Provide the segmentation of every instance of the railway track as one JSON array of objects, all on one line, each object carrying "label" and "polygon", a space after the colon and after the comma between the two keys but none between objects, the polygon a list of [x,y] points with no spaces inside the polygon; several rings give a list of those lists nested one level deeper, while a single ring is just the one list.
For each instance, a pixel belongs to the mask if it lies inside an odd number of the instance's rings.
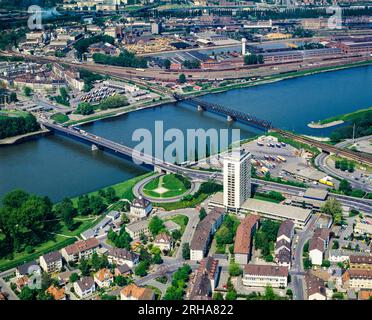
[{"label": "railway track", "polygon": [[300,142],[305,143],[309,145],[320,149],[324,152],[328,153],[332,153],[367,165],[372,166],[372,156],[368,154],[363,154],[352,151],[347,149],[343,149],[335,146],[320,142],[310,138],[299,135],[277,128],[273,128],[272,131],[276,132],[286,137],[294,140]]}]

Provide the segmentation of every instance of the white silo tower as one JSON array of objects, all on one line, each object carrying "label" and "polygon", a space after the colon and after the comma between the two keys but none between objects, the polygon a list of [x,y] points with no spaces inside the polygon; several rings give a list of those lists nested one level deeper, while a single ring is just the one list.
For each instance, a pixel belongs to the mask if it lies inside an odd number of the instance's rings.
[{"label": "white silo tower", "polygon": [[246,44],[247,40],[246,38],[242,38],[242,55],[245,56],[246,54]]}]

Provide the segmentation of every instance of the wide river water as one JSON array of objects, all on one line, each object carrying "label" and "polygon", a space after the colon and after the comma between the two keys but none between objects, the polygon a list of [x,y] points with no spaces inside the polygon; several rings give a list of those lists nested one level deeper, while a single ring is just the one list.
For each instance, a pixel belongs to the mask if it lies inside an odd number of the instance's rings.
[{"label": "wide river water", "polygon": [[[318,74],[249,88],[239,89],[217,94],[202,96],[203,99],[243,111],[264,119],[272,121],[274,126],[310,135],[327,136],[334,128],[319,130],[307,128],[307,122],[372,106],[372,66]],[[14,188],[20,188],[30,192],[48,196],[56,202],[67,196],[72,196],[84,193],[137,176],[146,171],[140,167],[109,154],[91,151],[90,147],[61,136],[50,136],[18,145],[0,148],[0,197]],[[245,125],[235,123],[229,126],[224,118],[207,113],[200,113],[187,104],[181,103],[142,110],[118,117],[95,122],[84,126],[85,130],[132,147],[138,143],[132,141],[132,133],[139,128],[147,128],[153,132],[155,120],[163,121],[165,130],[171,128],[180,128],[184,133],[187,129],[208,128],[240,128],[242,138],[250,137],[258,132]]]}]

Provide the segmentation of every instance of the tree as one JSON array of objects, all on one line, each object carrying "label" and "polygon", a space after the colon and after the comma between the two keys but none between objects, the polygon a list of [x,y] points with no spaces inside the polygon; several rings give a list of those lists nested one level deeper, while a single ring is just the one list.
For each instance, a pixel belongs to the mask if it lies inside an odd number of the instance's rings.
[{"label": "tree", "polygon": [[328,260],[323,260],[322,265],[322,267],[329,268],[331,265],[330,261]]},{"label": "tree", "polygon": [[175,230],[173,231],[172,232],[172,238],[176,241],[180,239],[181,239],[182,235],[180,231],[181,230]]},{"label": "tree", "polygon": [[186,78],[185,74],[180,74],[179,77],[178,81],[180,84],[184,84],[186,82]]},{"label": "tree", "polygon": [[80,269],[83,276],[89,276],[90,272],[90,268],[89,264],[87,260],[83,258],[82,260],[81,258],[79,265],[79,269]]},{"label": "tree", "polygon": [[74,272],[74,273],[71,274],[69,278],[69,281],[72,283],[77,282],[79,279],[80,278],[78,274]]},{"label": "tree", "polygon": [[202,207],[199,212],[199,218],[201,222],[207,215],[206,211],[204,207]]},{"label": "tree", "polygon": [[89,115],[94,113],[94,109],[92,105],[90,103],[86,102],[83,102],[78,105],[76,112],[83,115]]},{"label": "tree", "polygon": [[69,230],[72,230],[74,227],[74,221],[73,219],[76,215],[76,209],[75,209],[71,200],[67,198],[66,197],[63,201],[57,204],[55,209],[57,216],[58,216],[62,219]]},{"label": "tree", "polygon": [[190,258],[190,248],[189,243],[184,243],[182,247],[182,256],[184,260],[189,260]]},{"label": "tree", "polygon": [[92,212],[91,208],[90,207],[90,200],[88,195],[81,195],[83,196],[79,196],[78,201],[78,211],[80,214],[85,216],[91,214]]},{"label": "tree", "polygon": [[338,200],[334,198],[329,198],[331,199],[328,199],[322,208],[322,210],[323,212],[332,216],[335,224],[339,225],[341,223],[342,219],[342,214],[343,212],[341,204]]},{"label": "tree", "polygon": [[163,263],[163,259],[161,257],[160,253],[156,253],[153,257],[152,261],[153,261],[154,264],[161,264]]},{"label": "tree", "polygon": [[148,261],[140,261],[135,269],[135,275],[140,276],[138,277],[143,277],[147,275],[147,272],[149,265]]},{"label": "tree", "polygon": [[30,97],[32,93],[32,89],[30,87],[26,86],[24,87],[23,88],[23,92],[26,97]]},{"label": "tree", "polygon": [[155,216],[151,218],[149,224],[149,229],[152,235],[155,236],[159,234],[160,232],[164,230],[164,224],[162,220],[157,216]]},{"label": "tree", "polygon": [[0,249],[0,257],[5,256],[13,251],[21,252],[28,246],[34,247],[50,238],[50,233],[57,227],[48,221],[56,218],[52,209],[52,204],[49,198],[30,195],[20,190],[16,190],[4,196],[3,205],[0,209],[0,228],[1,232]]},{"label": "tree", "polygon": [[339,242],[336,240],[333,241],[332,249],[336,250],[339,249]]},{"label": "tree", "polygon": [[168,59],[165,59],[164,61],[164,65],[165,69],[170,69],[171,63],[172,62]]},{"label": "tree", "polygon": [[118,197],[117,197],[115,189],[111,187],[108,187],[106,190],[105,197],[109,203],[113,203],[118,200]]},{"label": "tree", "polygon": [[90,207],[92,211],[92,214],[97,215],[101,214],[106,208],[107,207],[104,202],[102,198],[103,197],[95,196],[94,195],[90,197]]},{"label": "tree", "polygon": [[10,97],[9,95],[10,102],[15,102],[19,99],[17,99],[17,96],[16,92],[11,92]]},{"label": "tree", "polygon": [[127,279],[123,276],[119,275],[120,276],[116,276],[114,280],[115,284],[122,287],[123,286],[124,286],[128,283]]},{"label": "tree", "polygon": [[239,264],[238,264],[234,262],[232,262],[229,267],[229,272],[230,276],[235,276],[233,277],[240,276],[242,274],[242,270]]},{"label": "tree", "polygon": [[339,187],[339,191],[340,191],[345,194],[348,195],[352,192],[352,188],[350,184],[347,180],[343,179],[344,180],[341,180]]},{"label": "tree", "polygon": [[233,290],[229,290],[226,295],[225,298],[225,300],[236,300],[237,298],[237,293],[235,289],[231,289]]},{"label": "tree", "polygon": [[99,256],[95,251],[92,255],[90,262],[91,265],[94,270],[97,271],[108,266],[108,262],[106,256],[102,255],[103,256]]},{"label": "tree", "polygon": [[220,292],[215,292],[213,295],[213,300],[224,300],[223,297],[222,293]]},{"label": "tree", "polygon": [[36,290],[31,289],[27,286],[24,286],[21,290],[20,294],[19,295],[20,300],[36,300],[36,294],[37,294]]}]

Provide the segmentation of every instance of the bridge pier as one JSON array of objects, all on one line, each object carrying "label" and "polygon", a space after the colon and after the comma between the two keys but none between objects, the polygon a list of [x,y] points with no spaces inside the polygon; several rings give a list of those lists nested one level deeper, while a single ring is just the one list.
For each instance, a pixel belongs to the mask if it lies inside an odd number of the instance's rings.
[{"label": "bridge pier", "polygon": [[227,117],[227,121],[229,122],[233,122],[234,120],[229,114]]},{"label": "bridge pier", "polygon": [[197,108],[198,111],[204,111],[203,107],[200,105],[198,105]]},{"label": "bridge pier", "polygon": [[100,149],[94,144],[92,144],[91,149],[93,151],[97,151]]}]

